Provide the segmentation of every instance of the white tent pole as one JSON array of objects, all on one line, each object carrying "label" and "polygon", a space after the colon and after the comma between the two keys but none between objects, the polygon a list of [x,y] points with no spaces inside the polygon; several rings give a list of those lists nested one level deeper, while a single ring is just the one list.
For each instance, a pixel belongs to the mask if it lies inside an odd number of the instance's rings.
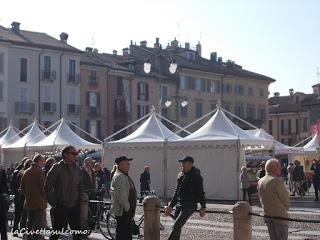
[{"label": "white tent pole", "polygon": [[237,192],[238,198],[237,200],[241,199],[240,188],[239,175],[240,177],[240,140],[238,136],[237,143],[237,170],[236,169],[237,177],[236,175],[237,183]]},{"label": "white tent pole", "polygon": [[296,147],[305,142],[311,138],[315,137],[313,136],[309,136],[309,137],[294,145],[294,147]]},{"label": "white tent pole", "polygon": [[164,174],[164,196],[166,199],[167,195],[167,181],[168,183],[167,178],[168,174],[167,173],[168,168],[167,165],[167,139],[165,139],[163,143],[163,158]]},{"label": "white tent pole", "polygon": [[148,117],[152,114],[153,114],[154,111],[151,112],[141,118],[137,120],[125,127],[126,128],[121,129],[113,134],[104,139],[104,142],[108,142],[106,141],[108,140],[115,136],[121,132],[129,128],[139,122]]},{"label": "white tent pole", "polygon": [[85,131],[76,125],[71,122],[72,121],[65,120],[65,121],[78,129],[91,137],[97,141],[98,141],[101,145],[102,141],[98,139],[89,133]]},{"label": "white tent pole", "polygon": [[186,129],[202,120],[208,116],[209,116],[217,110],[217,108],[212,111],[206,114],[193,122],[184,127],[176,132],[174,133],[176,134],[180,133],[182,131],[186,131]]},{"label": "white tent pole", "polygon": [[191,134],[191,132],[188,132],[190,131],[184,129],[180,126],[177,124],[176,124],[168,119],[157,113],[155,113],[156,115],[157,116],[162,119],[163,119],[171,124],[176,127],[180,129],[181,130],[182,130],[188,133],[189,134]]},{"label": "white tent pole", "polygon": [[252,127],[255,129],[259,129],[257,127],[246,121],[242,119],[228,111],[222,108],[222,110],[230,115],[235,118],[241,121],[242,122],[243,122]]}]

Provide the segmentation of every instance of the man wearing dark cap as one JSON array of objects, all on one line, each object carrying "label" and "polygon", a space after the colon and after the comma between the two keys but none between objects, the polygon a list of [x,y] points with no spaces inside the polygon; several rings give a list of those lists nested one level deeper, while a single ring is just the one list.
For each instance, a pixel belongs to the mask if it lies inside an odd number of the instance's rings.
[{"label": "man wearing dark cap", "polygon": [[111,211],[116,217],[117,222],[116,233],[116,240],[132,240],[132,221],[135,214],[137,194],[134,184],[128,174],[130,166],[130,161],[132,161],[132,158],[128,158],[125,156],[121,156],[115,159],[115,163],[117,164],[117,170],[114,175],[112,179],[111,186],[111,203],[112,201]]},{"label": "man wearing dark cap", "polygon": [[200,203],[201,207],[199,215],[204,218],[206,205],[205,199],[205,195],[203,187],[203,180],[199,170],[193,166],[194,160],[191,156],[186,156],[179,160],[182,167],[182,172],[179,173],[177,179],[177,185],[174,192],[175,193],[168,207],[165,208],[165,213],[167,216],[171,214],[174,206],[176,206],[175,215],[175,222],[173,226],[173,229],[168,239],[169,240],[179,240],[182,228],[188,219],[193,213],[197,207],[197,203]]}]

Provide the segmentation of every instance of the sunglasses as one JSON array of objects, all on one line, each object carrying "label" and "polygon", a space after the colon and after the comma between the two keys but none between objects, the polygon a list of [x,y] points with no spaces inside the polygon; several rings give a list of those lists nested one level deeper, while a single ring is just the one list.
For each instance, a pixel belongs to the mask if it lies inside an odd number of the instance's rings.
[{"label": "sunglasses", "polygon": [[79,155],[78,154],[78,152],[67,152],[75,156]]}]

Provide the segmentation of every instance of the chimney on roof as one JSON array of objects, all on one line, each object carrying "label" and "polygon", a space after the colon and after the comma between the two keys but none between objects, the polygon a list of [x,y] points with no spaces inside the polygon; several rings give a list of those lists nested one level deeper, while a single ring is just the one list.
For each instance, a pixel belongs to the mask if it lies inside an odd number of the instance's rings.
[{"label": "chimney on roof", "polygon": [[154,44],[154,48],[160,48],[159,38],[157,36],[156,41]]},{"label": "chimney on roof", "polygon": [[93,48],[89,47],[86,47],[85,51],[88,52],[92,52]]},{"label": "chimney on roof", "polygon": [[274,97],[279,97],[280,95],[280,93],[278,92],[274,92]]},{"label": "chimney on roof", "polygon": [[98,49],[96,48],[94,48],[93,51],[94,54],[98,54]]},{"label": "chimney on roof", "polygon": [[201,45],[199,41],[198,44],[196,46],[196,51],[199,57],[200,56],[201,56],[202,49],[201,51],[202,46]]},{"label": "chimney on roof", "polygon": [[122,50],[123,52],[123,56],[128,56],[129,54],[129,48],[123,48]]},{"label": "chimney on roof", "polygon": [[294,89],[290,88],[292,89],[289,89],[289,93],[291,97],[294,93]]},{"label": "chimney on roof", "polygon": [[189,42],[185,42],[185,49],[188,50],[190,49],[190,43]]},{"label": "chimney on roof", "polygon": [[60,34],[60,40],[63,42],[67,43],[68,35],[67,33],[63,32]]},{"label": "chimney on roof", "polygon": [[218,62],[220,65],[223,61],[222,57],[218,57]]},{"label": "chimney on roof", "polygon": [[12,25],[12,30],[16,32],[19,32],[20,30],[20,23],[18,22],[14,22],[16,21],[12,22],[11,27]]},{"label": "chimney on roof", "polygon": [[130,40],[130,45],[133,45],[133,40]]},{"label": "chimney on roof", "polygon": [[117,50],[113,50],[113,55],[117,55]]},{"label": "chimney on roof", "polygon": [[178,48],[179,44],[179,42],[180,41],[176,40],[176,38],[172,41],[171,42],[171,47],[174,48]]},{"label": "chimney on roof", "polygon": [[147,47],[147,42],[148,41],[144,40],[140,42],[140,46],[143,47]]},{"label": "chimney on roof", "polygon": [[210,60],[213,62],[217,62],[217,52],[212,52],[210,55]]}]

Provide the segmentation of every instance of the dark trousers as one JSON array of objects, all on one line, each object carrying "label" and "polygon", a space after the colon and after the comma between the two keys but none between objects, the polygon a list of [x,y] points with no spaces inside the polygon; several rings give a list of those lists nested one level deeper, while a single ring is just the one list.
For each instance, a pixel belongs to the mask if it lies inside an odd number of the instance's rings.
[{"label": "dark trousers", "polygon": [[182,228],[186,222],[196,209],[196,206],[177,206],[175,212],[175,221],[173,227],[173,229],[168,239],[169,240],[178,240],[180,239],[181,231]]},{"label": "dark trousers", "polygon": [[7,237],[7,213],[5,212],[0,212],[0,232],[1,240],[5,240],[9,239]]},{"label": "dark trousers", "polygon": [[[71,208],[61,205],[58,204],[52,208],[52,211],[50,211],[53,217],[52,222],[52,224],[53,230],[60,231],[62,231],[62,229],[66,230],[68,223],[72,231],[73,230],[81,230],[80,225],[80,207],[78,204],[75,206]],[[50,240],[56,240],[59,238],[59,234],[54,234],[50,236]],[[73,237],[74,240],[80,240],[81,238],[81,234],[74,234]]]},{"label": "dark trousers", "polygon": [[320,186],[320,185],[317,181],[313,181],[315,193],[315,197],[317,201],[318,199],[318,193]]},{"label": "dark trousers", "polygon": [[[23,214],[24,196],[20,195],[21,194],[16,194],[14,200],[15,207],[14,212],[14,220],[13,231],[21,229],[26,227],[26,214],[27,213]],[[19,225],[20,223],[20,227],[19,229]]]},{"label": "dark trousers", "polygon": [[132,240],[132,217],[130,213],[128,212],[123,212],[123,215],[121,216],[117,216],[116,219],[117,223],[116,232],[116,240]]},{"label": "dark trousers", "polygon": [[[44,223],[45,223],[44,218],[46,217],[45,212],[47,210],[43,209],[37,209],[33,210],[27,210],[27,225],[28,231],[30,231],[34,230],[34,231],[43,229],[45,228]],[[28,235],[27,236],[27,240],[33,240],[42,239],[42,236],[39,234],[30,234]]]},{"label": "dark trousers", "polygon": [[250,188],[245,188],[247,189],[242,189],[243,195],[243,201],[246,201],[246,195],[248,195],[249,204],[252,205],[251,202]]}]

